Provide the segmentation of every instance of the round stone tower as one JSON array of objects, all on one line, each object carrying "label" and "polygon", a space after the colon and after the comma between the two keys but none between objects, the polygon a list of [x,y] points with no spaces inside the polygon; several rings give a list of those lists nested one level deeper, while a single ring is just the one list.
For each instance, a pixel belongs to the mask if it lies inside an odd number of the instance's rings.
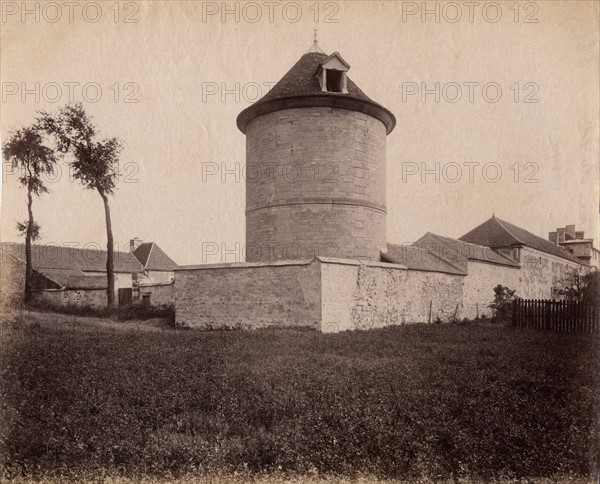
[{"label": "round stone tower", "polygon": [[390,111],[367,97],[346,75],[350,67],[337,52],[330,56],[318,51],[305,54],[264,97],[240,113],[236,125],[246,136],[246,261],[270,261],[308,259],[318,256],[379,261],[380,251],[386,248],[386,136],[394,129],[395,117]]}]

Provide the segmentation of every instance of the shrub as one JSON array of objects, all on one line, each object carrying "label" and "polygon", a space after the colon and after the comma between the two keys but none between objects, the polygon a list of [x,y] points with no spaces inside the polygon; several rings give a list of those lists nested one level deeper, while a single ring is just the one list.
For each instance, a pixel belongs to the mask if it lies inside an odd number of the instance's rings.
[{"label": "shrub", "polygon": [[512,317],[512,310],[513,302],[516,298],[516,290],[514,290],[499,284],[494,289],[494,300],[488,307],[493,310],[493,314],[492,321],[498,323],[507,323],[511,321]]},{"label": "shrub", "polygon": [[116,308],[115,307],[114,314],[118,320],[145,320],[153,318],[164,318],[169,320],[169,322],[174,322],[175,318],[174,307],[172,304],[158,305],[154,306],[145,304],[138,302],[136,302],[129,305]]},{"label": "shrub", "polygon": [[67,304],[55,304],[42,298],[34,298],[35,299],[27,303],[22,302],[20,306],[21,309],[28,309],[36,311],[61,313],[81,317],[109,317],[111,312],[105,307],[98,307],[89,305]]},{"label": "shrub", "polygon": [[162,318],[167,319],[169,323],[174,323],[175,319],[175,313],[173,304],[168,304],[152,306],[137,302],[124,306],[120,306],[110,309],[96,306],[71,304],[59,305],[55,304],[39,298],[22,307],[34,310],[46,312],[53,312],[72,315],[80,317],[92,317],[109,318],[119,320],[145,320],[155,318]]},{"label": "shrub", "polygon": [[569,301],[578,301],[590,304],[596,304],[600,298],[600,273],[595,268],[579,267],[578,269],[570,270],[559,279],[556,282],[553,288],[554,295],[558,297],[563,298]]}]

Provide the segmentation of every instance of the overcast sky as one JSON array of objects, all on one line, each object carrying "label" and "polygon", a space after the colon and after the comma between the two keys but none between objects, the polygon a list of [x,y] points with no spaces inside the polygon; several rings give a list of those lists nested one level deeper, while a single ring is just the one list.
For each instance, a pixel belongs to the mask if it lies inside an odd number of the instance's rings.
[{"label": "overcast sky", "polygon": [[[29,3],[30,13],[22,12],[22,2],[3,2],[1,27],[2,135],[31,122],[38,110],[56,110],[71,100],[82,102],[105,136],[119,136],[127,146],[122,157],[122,177],[112,202],[114,236],[121,249],[135,236],[157,243],[179,264],[240,260],[240,255],[206,254],[209,242],[239,254],[244,243],[245,184],[244,179],[245,138],[235,125],[236,115],[265,92],[310,48],[316,26],[320,47],[329,54],[337,50],[351,66],[349,76],[366,94],[395,113],[398,124],[387,140],[388,241],[398,243],[411,242],[428,231],[457,238],[494,214],[543,237],[554,228],[573,223],[598,241],[599,131],[599,27],[597,2],[502,2],[486,7],[464,3],[424,2],[430,13],[422,12],[423,2],[259,2],[253,3],[179,2],[115,2]],[[106,240],[102,199],[69,179],[65,159],[58,179],[48,184],[52,192],[34,201],[35,218],[42,225],[43,243],[105,246]],[[3,163],[1,240],[19,241],[14,222],[26,219],[26,193]]]}]

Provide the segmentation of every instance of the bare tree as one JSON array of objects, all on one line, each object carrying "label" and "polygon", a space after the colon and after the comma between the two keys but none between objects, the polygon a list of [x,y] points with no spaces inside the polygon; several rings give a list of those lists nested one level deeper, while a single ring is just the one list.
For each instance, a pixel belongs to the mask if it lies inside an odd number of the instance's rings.
[{"label": "bare tree", "polygon": [[22,186],[27,188],[27,199],[28,219],[24,222],[18,222],[17,227],[20,233],[25,235],[26,269],[24,297],[25,302],[29,302],[32,296],[33,286],[32,242],[39,237],[39,225],[34,221],[33,208],[33,195],[39,196],[49,191],[44,183],[44,175],[54,173],[56,162],[56,156],[54,150],[44,145],[42,133],[37,125],[22,128],[11,135],[3,146],[3,157],[12,163],[13,167],[20,171],[19,181]]},{"label": "bare tree", "polygon": [[64,153],[70,153],[74,156],[71,162],[74,178],[80,181],[86,189],[96,190],[102,199],[104,207],[107,238],[107,305],[110,309],[114,304],[114,245],[109,200],[109,196],[113,194],[118,178],[119,157],[123,146],[121,141],[116,137],[97,140],[97,129],[81,103],[72,105],[67,105],[55,116],[42,112],[38,122],[50,133],[55,135],[59,150]]}]

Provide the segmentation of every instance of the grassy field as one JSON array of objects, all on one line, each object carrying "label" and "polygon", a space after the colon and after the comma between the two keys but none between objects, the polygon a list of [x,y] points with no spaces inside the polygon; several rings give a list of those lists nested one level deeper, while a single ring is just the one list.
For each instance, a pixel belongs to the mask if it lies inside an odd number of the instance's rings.
[{"label": "grassy field", "polygon": [[123,322],[49,314],[25,312],[4,317],[1,327],[1,412],[0,456],[4,462],[23,462],[32,480],[108,481],[145,477],[149,482],[162,480],[243,482],[247,480],[287,482],[333,480],[344,482],[394,479],[419,482],[456,482],[533,479],[548,482],[595,482],[599,465],[600,357],[597,337],[527,331],[489,325],[413,325],[369,331],[325,335],[307,330],[276,329],[236,332],[174,330],[161,321]]}]

